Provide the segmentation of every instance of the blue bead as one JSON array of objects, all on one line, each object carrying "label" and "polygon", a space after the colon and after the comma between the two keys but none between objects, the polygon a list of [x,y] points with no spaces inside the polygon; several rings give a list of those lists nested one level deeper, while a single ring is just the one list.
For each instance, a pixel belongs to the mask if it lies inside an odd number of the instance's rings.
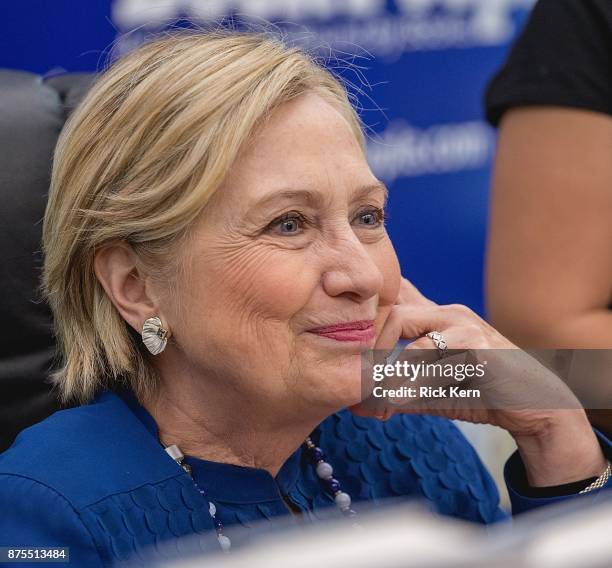
[{"label": "blue bead", "polygon": [[316,447],[312,449],[312,453],[311,453],[313,460],[317,462],[324,459],[324,454],[323,452],[320,448]]},{"label": "blue bead", "polygon": [[332,478],[325,481],[330,491],[335,492],[339,490],[340,488],[340,484],[338,480],[334,478]]}]

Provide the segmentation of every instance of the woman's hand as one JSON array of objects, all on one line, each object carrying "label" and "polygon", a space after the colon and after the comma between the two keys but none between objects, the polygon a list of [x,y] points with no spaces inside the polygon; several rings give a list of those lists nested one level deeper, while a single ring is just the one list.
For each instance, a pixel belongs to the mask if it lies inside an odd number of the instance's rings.
[{"label": "woman's hand", "polygon": [[[391,353],[400,339],[414,340],[400,353],[404,361],[413,355],[420,360],[424,359],[424,353],[430,353],[429,360],[437,360],[437,352],[431,339],[424,335],[435,330],[442,334],[453,353],[441,362],[451,362],[459,356],[474,363],[487,361],[485,377],[474,379],[473,387],[479,387],[483,398],[476,404],[461,398],[430,399],[422,397],[406,402],[400,407],[388,405],[385,410],[386,419],[395,412],[433,414],[471,422],[492,424],[506,429],[515,439],[525,465],[529,482],[533,486],[559,485],[601,474],[607,463],[583,409],[566,385],[547,368],[505,338],[470,309],[461,305],[440,306],[424,297],[408,280],[403,279],[398,299],[379,334],[375,349]],[[357,415],[380,415],[362,403],[350,409]]]}]

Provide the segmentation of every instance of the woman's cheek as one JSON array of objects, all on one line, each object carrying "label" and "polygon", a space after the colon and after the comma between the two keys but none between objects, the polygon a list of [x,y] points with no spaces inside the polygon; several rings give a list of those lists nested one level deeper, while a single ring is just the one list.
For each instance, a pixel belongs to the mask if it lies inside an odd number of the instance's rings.
[{"label": "woman's cheek", "polygon": [[312,263],[300,255],[283,253],[274,259],[269,258],[241,281],[251,283],[243,287],[236,298],[240,300],[246,310],[265,319],[274,319],[287,321],[307,304],[318,281],[317,277],[312,268]]}]

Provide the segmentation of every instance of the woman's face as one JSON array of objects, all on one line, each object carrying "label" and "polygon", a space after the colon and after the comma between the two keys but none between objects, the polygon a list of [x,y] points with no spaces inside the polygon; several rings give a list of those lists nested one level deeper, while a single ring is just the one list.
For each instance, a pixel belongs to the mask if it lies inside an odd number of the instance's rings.
[{"label": "woman's face", "polygon": [[308,93],[276,109],[243,150],[225,182],[197,222],[184,255],[188,275],[178,285],[168,319],[180,357],[191,377],[208,383],[205,388],[223,388],[262,409],[293,412],[317,409],[328,413],[361,400],[360,371],[360,350],[373,347],[378,333],[398,295],[400,280],[398,261],[381,219],[386,190],[372,173],[346,120],[318,95]]}]

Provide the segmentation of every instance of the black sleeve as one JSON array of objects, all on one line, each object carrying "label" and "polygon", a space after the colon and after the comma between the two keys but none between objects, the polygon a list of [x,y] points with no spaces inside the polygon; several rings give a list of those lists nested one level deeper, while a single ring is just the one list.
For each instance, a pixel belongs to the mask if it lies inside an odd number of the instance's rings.
[{"label": "black sleeve", "polygon": [[504,112],[511,107],[537,105],[566,106],[596,111],[612,115],[612,0],[538,0],[524,29],[511,50],[507,60],[488,85],[485,97],[486,118],[492,125],[497,126]]},{"label": "black sleeve", "polygon": [[[529,485],[525,468],[519,453],[517,449],[508,460],[506,472],[512,480],[512,486],[515,491],[524,497],[533,498],[550,498],[573,495],[578,493],[599,478],[597,476],[565,484],[555,486],[533,487]],[[607,460],[612,463],[612,448],[607,440],[607,436],[601,432],[595,431],[601,448]]]},{"label": "black sleeve", "polygon": [[526,497],[533,498],[547,498],[571,495],[578,493],[597,480],[597,476],[582,480],[556,486],[536,487],[529,486],[525,469],[517,451],[513,454],[509,460],[509,469],[513,475],[513,487],[517,492]]}]

